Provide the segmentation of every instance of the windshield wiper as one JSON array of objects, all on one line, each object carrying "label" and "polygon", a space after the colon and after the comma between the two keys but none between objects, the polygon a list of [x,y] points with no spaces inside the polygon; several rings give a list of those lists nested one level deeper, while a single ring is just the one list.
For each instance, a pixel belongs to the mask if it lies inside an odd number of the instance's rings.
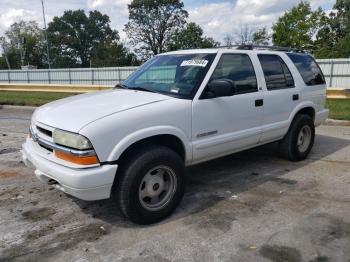
[{"label": "windshield wiper", "polygon": [[130,87],[120,83],[119,83],[117,84],[116,84],[114,88],[118,88],[132,90],[142,91],[156,93],[158,92],[145,88],[141,87]]},{"label": "windshield wiper", "polygon": [[157,92],[146,88],[140,87],[129,87],[126,89],[133,90],[142,91],[154,93],[159,93]]},{"label": "windshield wiper", "polygon": [[128,87],[126,85],[119,83],[115,85],[114,88],[117,88],[128,89]]}]

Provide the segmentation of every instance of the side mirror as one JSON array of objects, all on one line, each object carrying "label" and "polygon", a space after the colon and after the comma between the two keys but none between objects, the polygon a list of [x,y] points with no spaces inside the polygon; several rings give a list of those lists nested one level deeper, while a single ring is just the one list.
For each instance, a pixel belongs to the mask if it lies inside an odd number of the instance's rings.
[{"label": "side mirror", "polygon": [[206,98],[225,97],[229,96],[233,96],[235,94],[236,90],[234,81],[233,81],[229,79],[216,79],[218,80],[214,80],[209,83],[206,89]]}]

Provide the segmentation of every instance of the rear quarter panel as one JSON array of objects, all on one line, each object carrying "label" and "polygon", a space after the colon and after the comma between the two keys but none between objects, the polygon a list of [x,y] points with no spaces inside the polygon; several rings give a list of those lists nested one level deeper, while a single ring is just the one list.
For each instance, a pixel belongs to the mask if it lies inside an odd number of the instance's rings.
[{"label": "rear quarter panel", "polygon": [[310,86],[306,85],[301,75],[296,67],[289,57],[286,55],[284,55],[284,60],[288,62],[288,66],[291,70],[297,87],[298,87],[300,94],[300,102],[295,105],[295,107],[299,107],[301,103],[313,104],[312,105],[316,113],[323,110],[325,107],[327,89],[327,85],[326,84],[316,85]]}]

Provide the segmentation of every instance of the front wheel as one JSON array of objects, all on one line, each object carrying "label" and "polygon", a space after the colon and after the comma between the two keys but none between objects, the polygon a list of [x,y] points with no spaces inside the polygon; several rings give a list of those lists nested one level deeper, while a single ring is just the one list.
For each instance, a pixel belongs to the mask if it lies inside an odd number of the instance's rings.
[{"label": "front wheel", "polygon": [[301,114],[297,115],[293,121],[287,134],[280,143],[280,148],[282,153],[284,157],[292,161],[299,161],[303,160],[307,157],[311,150],[314,143],[315,131],[314,123],[312,118],[307,115]]},{"label": "front wheel", "polygon": [[159,221],[171,214],[178,205],[182,198],[184,191],[185,184],[184,177],[184,165],[183,161],[177,153],[166,147],[160,146],[145,147],[133,155],[122,164],[121,171],[117,173],[118,178],[113,193],[123,214],[133,222],[139,224],[151,224]]}]

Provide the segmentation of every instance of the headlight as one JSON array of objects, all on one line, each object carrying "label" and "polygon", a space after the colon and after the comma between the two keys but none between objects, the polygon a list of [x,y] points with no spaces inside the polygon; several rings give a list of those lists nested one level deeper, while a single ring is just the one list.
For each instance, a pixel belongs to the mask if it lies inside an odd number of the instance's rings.
[{"label": "headlight", "polygon": [[92,145],[90,141],[88,139],[81,135],[61,130],[57,129],[56,128],[53,132],[53,141],[57,144],[65,146],[76,149],[83,150],[92,149]]}]

